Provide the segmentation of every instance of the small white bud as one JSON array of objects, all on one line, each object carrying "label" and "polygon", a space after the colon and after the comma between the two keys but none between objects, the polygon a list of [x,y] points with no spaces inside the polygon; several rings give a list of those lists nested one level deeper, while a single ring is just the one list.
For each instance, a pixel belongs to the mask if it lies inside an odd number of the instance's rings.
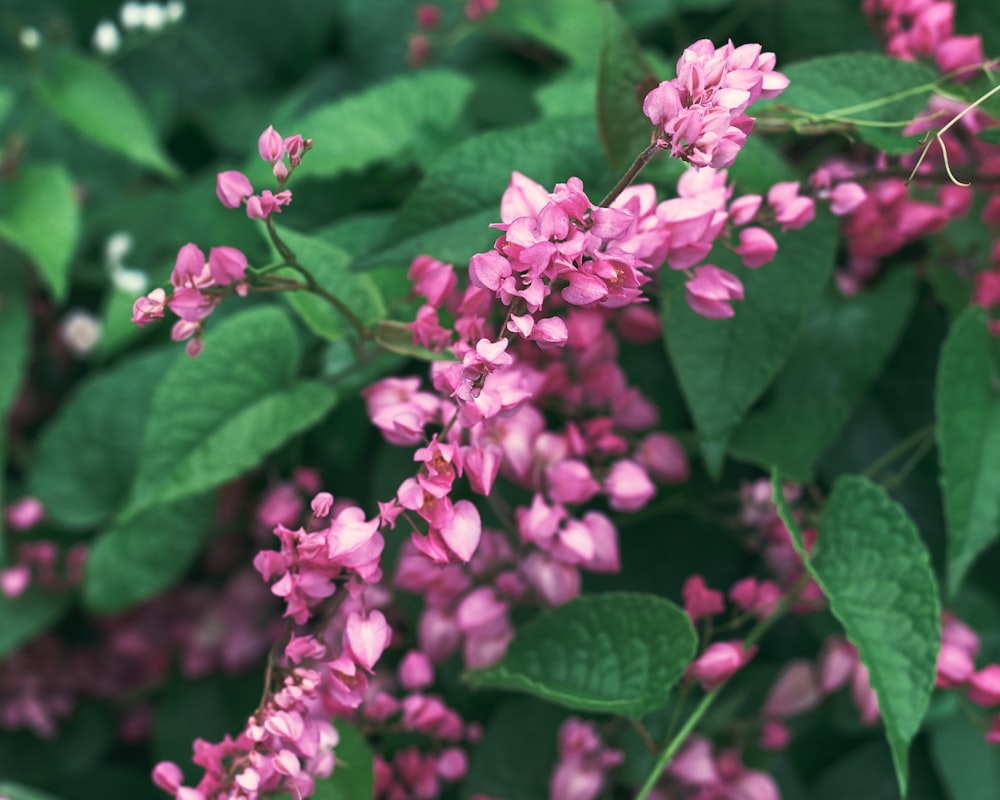
[{"label": "small white bud", "polygon": [[109,55],[118,51],[121,45],[121,37],[117,26],[111,20],[102,20],[96,25],[92,38],[92,46],[96,51],[105,55]]},{"label": "small white bud", "polygon": [[100,339],[102,331],[101,323],[90,312],[80,309],[73,309],[66,314],[60,322],[59,329],[60,337],[70,351],[79,356],[85,356],[92,351]]},{"label": "small white bud", "polygon": [[42,42],[42,37],[40,31],[36,28],[30,26],[26,26],[19,31],[19,40],[22,47],[26,50],[30,51],[37,50],[40,46]]}]

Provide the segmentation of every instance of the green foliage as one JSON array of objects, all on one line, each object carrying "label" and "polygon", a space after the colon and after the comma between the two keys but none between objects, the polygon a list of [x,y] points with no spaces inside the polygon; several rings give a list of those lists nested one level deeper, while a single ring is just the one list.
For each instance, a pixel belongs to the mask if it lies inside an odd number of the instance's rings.
[{"label": "green foliage", "polygon": [[868,668],[871,684],[877,695],[901,793],[906,796],[909,746],[926,714],[935,679],[937,654],[940,646],[940,607],[937,588],[926,550],[906,512],[873,483],[857,475],[839,478],[822,512],[814,554],[806,556],[800,528],[784,502],[779,474],[775,472],[773,481],[774,497],[797,550],[828,600],[831,609],[858,650],[861,661]]},{"label": "green foliage", "polygon": [[[333,294],[364,324],[376,323],[386,315],[385,303],[371,275],[352,273],[348,268],[351,258],[348,252],[318,237],[303,235],[290,230],[279,229],[279,235],[295,254],[299,264],[307,269],[320,287]],[[288,292],[285,297],[309,328],[319,336],[334,341],[352,332],[349,321],[324,298],[309,292]],[[290,278],[302,278],[295,270],[288,268],[280,273]]]},{"label": "green foliage", "polygon": [[512,697],[497,710],[487,723],[481,740],[472,756],[468,773],[460,791],[460,800],[471,800],[474,795],[527,798],[548,796],[552,766],[557,756],[557,732],[566,712],[556,707],[528,697]]},{"label": "green foliage", "polygon": [[177,170],[160,146],[156,132],[147,113],[126,83],[99,61],[68,50],[53,54],[46,64],[46,68],[38,77],[37,88],[41,96],[56,114],[90,140],[142,166],[159,172],[168,177],[177,177]]},{"label": "green foliage", "polygon": [[333,177],[347,171],[360,171],[380,161],[409,154],[433,137],[445,135],[459,123],[461,113],[473,87],[467,77],[447,70],[430,70],[404,75],[355,95],[340,99],[313,109],[292,126],[306,137],[314,138],[314,147],[303,161],[302,176]]},{"label": "green foliage", "polygon": [[467,672],[465,678],[474,687],[522,691],[575,710],[614,713],[635,719],[663,705],[671,689],[695,654],[696,638],[688,616],[673,603],[653,595],[612,593],[582,596],[558,608],[548,610],[521,627],[503,659],[493,667]]},{"label": "green foliage", "polygon": [[941,483],[948,529],[948,592],[953,596],[960,587],[964,576],[976,557],[995,539],[1000,529],[1000,398],[995,389],[995,368],[992,361],[993,342],[982,309],[970,308],[955,321],[943,346],[939,363],[936,392],[936,431],[941,463]]},{"label": "green foliage", "polygon": [[914,303],[914,281],[908,272],[896,272],[874,287],[852,298],[843,298],[830,286],[804,320],[794,351],[760,408],[750,413],[734,434],[731,449],[736,457],[764,467],[775,466],[794,480],[807,481],[812,477],[816,462],[825,449],[835,441],[857,402],[871,383],[881,372],[885,362],[898,342]]},{"label": "green foliage", "polygon": [[990,800],[996,794],[996,787],[1000,785],[1000,751],[984,740],[982,731],[978,729],[963,715],[956,715],[932,727],[929,733],[929,744],[937,772],[945,788],[949,800]]},{"label": "green foliage", "polygon": [[754,402],[761,396],[791,356],[801,326],[818,294],[828,281],[832,269],[836,231],[832,218],[821,214],[807,229],[778,234],[778,255],[765,267],[753,271],[742,267],[736,254],[722,252],[710,255],[713,263],[736,274],[744,284],[746,299],[737,305],[734,318],[714,321],[698,316],[686,305],[682,281],[665,271],[662,305],[664,341],[699,434],[702,454],[709,473],[719,475],[729,439]]},{"label": "green foliage", "polygon": [[51,292],[58,301],[64,299],[68,288],[70,265],[79,235],[80,214],[71,176],[63,166],[56,164],[29,167],[0,197],[0,239],[4,239],[26,255],[36,267]]},{"label": "green foliage", "polygon": [[203,546],[209,532],[213,497],[202,494],[143,508],[99,535],[94,542],[88,558],[83,589],[83,601],[91,611],[102,614],[123,611],[143,600],[156,595],[177,582],[191,565]]},{"label": "green foliage", "polygon": [[646,61],[631,31],[609,2],[600,8],[605,20],[598,71],[597,116],[603,146],[612,166],[622,170],[649,144],[652,125],[642,112],[642,105],[646,93],[658,84],[652,70]]},{"label": "green foliage", "polygon": [[217,326],[205,336],[205,351],[196,359],[179,359],[166,373],[153,398],[141,457],[125,516],[130,517],[145,508],[202,492],[242,473],[293,436],[317,422],[337,402],[335,392],[319,382],[296,379],[301,355],[298,337],[287,316],[275,307],[262,307],[241,312]]},{"label": "green foliage", "polygon": [[931,69],[915,62],[901,60],[873,53],[856,52],[825,56],[790,65],[782,70],[790,80],[790,86],[773,103],[802,113],[805,120],[813,123],[847,122],[860,140],[887,153],[908,153],[916,146],[919,136],[902,136],[902,130],[922,109],[935,86],[936,76]]},{"label": "green foliage", "polygon": [[501,3],[491,23],[514,34],[535,40],[557,52],[572,63],[592,68],[594,64],[594,58],[601,45],[603,22],[601,0],[551,0],[542,4],[531,0],[509,0]]},{"label": "green foliage", "polygon": [[316,783],[316,793],[312,796],[318,800],[351,800],[372,797],[374,789],[374,773],[372,763],[372,750],[363,734],[344,720],[338,719],[335,724],[339,739],[336,749],[337,765],[332,776]]},{"label": "green foliage", "polygon": [[17,784],[4,781],[0,783],[0,796],[6,797],[9,800],[57,800],[56,796]]},{"label": "green foliage", "polygon": [[11,599],[0,593],[0,656],[5,655],[50,627],[64,615],[69,605],[69,596],[50,593],[38,587],[31,587],[16,599]]},{"label": "green foliage", "polygon": [[[585,183],[606,181],[608,190],[612,185],[598,142],[595,123],[592,118],[548,120],[514,128],[489,132],[469,138],[443,156],[428,173],[401,208],[380,249],[366,259],[366,263],[407,262],[419,253],[431,253],[445,261],[467,261],[472,254],[488,249],[496,236],[487,226],[499,220],[499,201],[516,169],[548,189],[572,175],[580,176]],[[603,187],[589,188],[596,196]]]},{"label": "green foliage", "polygon": [[44,503],[49,518],[60,525],[75,529],[86,529],[108,521],[122,508],[129,494],[141,456],[143,436],[153,395],[162,377],[179,354],[176,348],[170,347],[129,359],[111,371],[97,375],[82,383],[41,435],[34,469],[30,481],[31,492]]}]

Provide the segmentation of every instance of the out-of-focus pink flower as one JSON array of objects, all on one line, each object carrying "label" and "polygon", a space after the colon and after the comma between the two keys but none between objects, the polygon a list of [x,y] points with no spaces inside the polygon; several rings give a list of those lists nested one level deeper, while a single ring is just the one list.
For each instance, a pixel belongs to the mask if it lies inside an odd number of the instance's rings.
[{"label": "out-of-focus pink flower", "polygon": [[735,300],[743,300],[744,290],[741,281],[734,275],[710,264],[694,268],[695,277],[685,284],[687,303],[696,313],[710,319],[720,319],[732,317],[735,313],[730,303]]},{"label": "out-of-focus pink flower", "polygon": [[969,699],[978,705],[989,708],[1000,704],[1000,664],[990,664],[971,676],[969,680],[968,695]]},{"label": "out-of-focus pink flower", "polygon": [[756,645],[745,651],[742,641],[734,640],[711,643],[696,660],[689,665],[685,673],[687,677],[698,681],[706,691],[711,691],[724,683],[750,660],[756,651]]},{"label": "out-of-focus pink flower", "polygon": [[221,172],[217,174],[216,193],[219,200],[226,208],[238,208],[244,200],[254,193],[250,180],[241,172],[233,170]]},{"label": "out-of-focus pink flower", "polygon": [[740,231],[739,244],[734,251],[740,255],[744,266],[751,268],[757,268],[772,261],[778,248],[777,243],[772,235],[765,229],[758,227],[749,227]]},{"label": "out-of-focus pink flower", "polygon": [[4,510],[4,519],[7,526],[13,530],[26,531],[38,525],[44,517],[45,511],[44,506],[40,500],[33,496],[26,496],[9,504]]},{"label": "out-of-focus pink flower", "polygon": [[771,688],[765,701],[762,711],[765,717],[784,718],[795,716],[816,707],[821,701],[823,696],[815,670],[808,660],[799,659],[788,662],[782,669]]},{"label": "out-of-focus pink flower", "polygon": [[693,621],[712,616],[723,612],[725,608],[725,601],[721,592],[709,588],[701,575],[696,574],[687,578],[682,589],[682,594],[685,611]]}]

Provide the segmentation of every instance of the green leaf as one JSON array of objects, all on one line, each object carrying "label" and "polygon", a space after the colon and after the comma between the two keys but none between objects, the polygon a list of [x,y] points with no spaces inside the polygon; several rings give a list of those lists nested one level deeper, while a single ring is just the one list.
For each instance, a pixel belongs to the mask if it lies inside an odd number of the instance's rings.
[{"label": "green leaf", "polygon": [[981,129],[976,134],[979,139],[987,143],[995,145],[1000,145],[1000,127],[993,127],[991,128]]},{"label": "green leaf", "polygon": [[364,736],[346,721],[338,718],[332,721],[339,735],[339,741],[335,748],[336,766],[332,775],[328,778],[316,782],[316,792],[311,796],[317,800],[355,800],[359,798],[370,798],[374,796],[374,775],[372,750]]},{"label": "green leaf", "polygon": [[21,251],[33,262],[54,297],[60,302],[65,297],[69,282],[69,268],[80,231],[80,208],[75,196],[72,178],[61,164],[27,167],[14,182],[6,184],[0,196],[0,237]]},{"label": "green leaf", "polygon": [[8,87],[0,86],[0,127],[5,123],[12,109],[14,108],[16,96],[14,90]]},{"label": "green leaf", "polygon": [[0,783],[0,796],[8,800],[59,800],[55,796],[32,788],[19,785],[19,784],[4,781]]},{"label": "green leaf", "polygon": [[781,70],[790,80],[789,87],[773,102],[778,106],[792,108],[805,113],[812,122],[847,121],[853,123],[855,134],[869,145],[892,154],[909,153],[916,145],[920,136],[902,136],[902,130],[922,109],[935,86],[936,74],[928,66],[875,53],[857,52],[824,56],[795,63]]},{"label": "green leaf", "polygon": [[258,464],[264,456],[321,419],[336,402],[336,394],[324,384],[295,380],[301,355],[297,334],[287,315],[274,306],[246,310],[225,320],[206,335],[204,352],[195,359],[180,358],[165,375],[153,399],[140,463],[127,514],[132,514],[143,508],[211,489]]},{"label": "green leaf", "polygon": [[453,361],[457,360],[453,353],[447,350],[438,352],[413,344],[413,333],[405,323],[390,321],[381,322],[376,330],[374,338],[377,344],[381,347],[392,352],[426,361]]},{"label": "green leaf", "polygon": [[793,351],[801,324],[831,273],[836,249],[836,223],[830,215],[821,214],[805,229],[776,234],[779,249],[773,262],[752,271],[743,267],[735,254],[715,248],[708,260],[740,277],[745,289],[745,300],[734,305],[735,317],[714,321],[697,315],[685,304],[683,276],[664,268],[661,273],[665,291],[669,281],[672,290],[663,303],[664,341],[699,434],[703,456],[710,475],[719,475],[728,441],[741,419],[779,373]]},{"label": "green leaf", "polygon": [[954,322],[942,349],[938,370],[936,390],[936,433],[940,455],[941,481],[948,532],[947,584],[949,595],[954,596],[973,561],[1000,533],[1000,399],[993,387],[995,371],[991,359],[992,338],[983,309],[971,306]]},{"label": "green leaf", "polygon": [[[323,239],[294,232],[288,229],[279,229],[279,235],[295,254],[298,262],[312,274],[319,286],[337,297],[365,325],[384,319],[386,312],[385,304],[372,276],[353,272],[347,268],[352,258],[348,252]],[[323,338],[334,341],[354,330],[341,313],[322,297],[306,291],[284,293],[285,298],[310,329]],[[280,272],[289,277],[302,278],[295,270],[288,268]]]},{"label": "green leaf", "polygon": [[169,177],[174,177],[179,173],[159,144],[156,133],[144,109],[129,87],[102,62],[67,50],[58,54],[38,81],[39,93],[53,111],[85,136],[141,166],[155,170]]},{"label": "green leaf", "polygon": [[0,269],[0,418],[4,418],[19,390],[28,355],[30,328],[28,295],[25,285],[23,271],[9,264]]},{"label": "green leaf", "polygon": [[535,0],[505,0],[488,21],[491,28],[506,28],[517,34],[533,39],[558,52],[575,64],[593,68],[601,45],[603,20],[599,0],[548,0],[542,3]]},{"label": "green leaf", "polygon": [[663,705],[695,653],[696,637],[687,615],[673,603],[658,596],[633,593],[610,593],[582,596],[558,608],[547,610],[520,628],[500,664],[465,673],[465,678],[473,687],[522,691],[575,710],[610,713],[637,718]]},{"label": "green leaf", "polygon": [[[588,187],[597,196],[614,182],[598,144],[595,122],[591,116],[573,119],[546,120],[524,126],[488,132],[468,139],[443,156],[428,173],[407,200],[378,251],[360,261],[359,267],[385,263],[390,247],[393,259],[406,260],[423,251],[455,262],[490,247],[497,233],[486,226],[499,220],[500,199],[508,185],[513,171],[521,171],[547,189],[573,175],[579,176],[586,182],[604,182],[607,186]],[[460,234],[462,249],[455,252],[456,233]],[[455,257],[442,255],[443,248],[449,248]]]},{"label": "green leaf", "polygon": [[846,476],[838,479],[821,515],[817,542],[810,558],[804,552],[801,530],[783,498],[780,475],[776,470],[772,477],[773,498],[798,552],[830,603],[830,609],[857,648],[862,663],[867,667],[879,704],[901,794],[907,796],[908,749],[928,709],[936,674],[936,661],[940,643],[940,601],[927,550],[906,511],[875,484],[861,476]]},{"label": "green leaf", "polygon": [[1000,783],[1000,751],[985,741],[982,732],[964,715],[958,714],[933,727],[929,733],[930,748],[937,772],[947,790],[950,800],[994,800]]},{"label": "green leaf", "polygon": [[643,114],[642,105],[645,97],[658,83],[651,67],[646,61],[632,32],[611,3],[604,3],[601,9],[604,25],[597,80],[597,114],[602,144],[611,164],[617,168],[625,168],[649,143],[653,125]]},{"label": "green leaf", "polygon": [[95,541],[88,557],[83,588],[83,600],[88,609],[96,613],[111,613],[124,610],[170,587],[185,573],[201,550],[207,537],[212,520],[214,496],[205,494],[143,510],[99,535]]},{"label": "green leaf", "polygon": [[466,76],[435,68],[397,77],[359,93],[319,107],[305,115],[294,128],[315,141],[313,147],[304,158],[298,174],[319,177],[332,177],[348,171],[360,171],[373,164],[411,151],[426,138],[444,133],[458,124],[462,110],[472,91],[472,83]]},{"label": "green leaf", "polygon": [[46,592],[36,586],[31,586],[15,600],[0,594],[0,658],[35,636],[53,626],[64,614],[69,606],[69,596]]},{"label": "green leaf", "polygon": [[79,385],[72,396],[43,430],[39,440],[34,467],[29,477],[29,490],[43,502],[49,519],[66,527],[82,529],[89,528],[111,519],[127,499],[140,458],[144,431],[154,392],[160,379],[181,351],[175,345],[126,361],[111,371],[93,376]]},{"label": "green leaf", "polygon": [[497,710],[486,725],[483,736],[472,755],[468,773],[460,788],[460,799],[471,800],[475,796],[514,798],[547,798],[553,765],[558,757],[557,747],[559,727],[566,715],[564,710],[528,697],[511,697]]},{"label": "green leaf", "polygon": [[844,298],[831,285],[803,322],[795,349],[762,408],[751,413],[734,433],[731,449],[736,457],[764,467],[776,466],[785,474],[799,481],[811,480],[817,459],[836,439],[867,387],[880,374],[884,364],[895,348],[911,312],[915,297],[915,284],[909,271],[895,271],[874,287],[850,298]]}]

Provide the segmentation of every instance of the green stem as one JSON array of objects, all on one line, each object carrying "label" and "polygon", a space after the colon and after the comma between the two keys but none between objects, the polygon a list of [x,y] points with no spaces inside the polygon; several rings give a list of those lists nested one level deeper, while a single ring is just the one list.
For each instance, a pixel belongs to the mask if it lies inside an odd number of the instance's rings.
[{"label": "green stem", "polygon": [[628,170],[609,193],[599,202],[599,207],[606,208],[620,195],[623,190],[629,186],[642,170],[648,164],[661,148],[655,143],[653,143],[640,153]]},{"label": "green stem", "polygon": [[318,284],[313,275],[299,263],[295,254],[281,238],[277,232],[273,219],[270,215],[266,220],[267,231],[275,247],[287,266],[297,271],[305,281],[304,289],[324,299],[342,315],[354,329],[361,341],[369,337],[369,333],[362,322],[345,303]]},{"label": "green stem", "polygon": [[902,455],[911,449],[919,446],[934,430],[933,424],[929,424],[906,437],[884,453],[865,469],[861,474],[866,477],[872,478],[878,473]]},{"label": "green stem", "polygon": [[[646,800],[667,767],[695,727],[708,710],[726,684],[722,684],[706,694],[661,754],[649,776],[637,795],[636,800]],[[772,613],[753,628],[744,640],[743,647],[748,648],[758,641],[774,623],[784,615],[802,592],[809,580],[809,573],[804,573],[789,590]]]}]

